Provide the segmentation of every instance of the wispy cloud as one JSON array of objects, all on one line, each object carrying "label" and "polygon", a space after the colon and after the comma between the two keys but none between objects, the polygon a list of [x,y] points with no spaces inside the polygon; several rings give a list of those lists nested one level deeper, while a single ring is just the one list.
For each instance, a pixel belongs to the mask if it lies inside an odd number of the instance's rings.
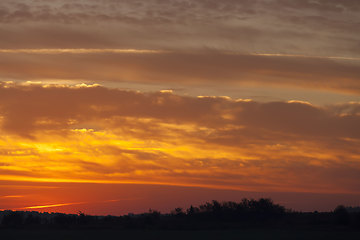
[{"label": "wispy cloud", "polygon": [[[164,50],[139,49],[133,49],[101,48],[95,49],[97,48],[54,48],[40,49],[42,48],[35,49],[28,48],[24,49],[0,49],[0,53],[12,53],[17,54],[21,53],[34,54],[82,54],[113,53],[122,54],[126,53],[139,54],[145,54],[168,53],[174,53],[174,51]],[[328,56],[324,55],[324,56],[294,54],[288,53],[289,54],[275,53],[252,53],[248,54],[248,55],[252,56],[284,57],[303,58],[328,59],[345,60],[350,60],[359,61],[360,57],[333,56]],[[226,51],[225,54],[236,55],[247,55],[247,54],[243,52],[234,52]]]},{"label": "wispy cloud", "polygon": [[86,54],[107,53],[118,53],[145,54],[165,53],[166,51],[157,50],[139,49],[105,49],[107,48],[101,49],[91,49],[79,48],[67,49],[61,48],[63,49],[57,48],[59,49],[0,49],[0,53],[12,53],[16,54],[17,53],[38,54]]},{"label": "wispy cloud", "polygon": [[55,208],[67,206],[76,205],[95,204],[114,203],[114,202],[129,201],[138,200],[142,198],[122,198],[120,199],[115,199],[98,201],[84,202],[63,203],[49,204],[45,205],[27,206],[29,207],[16,208],[20,210],[23,209],[31,210],[34,209],[38,209]]},{"label": "wispy cloud", "polygon": [[360,57],[353,57],[335,56],[319,56],[309,55],[291,54],[272,53],[251,53],[250,55],[256,56],[260,56],[277,57],[287,57],[304,58],[308,58],[323,59],[327,59],[344,60],[348,60],[359,61],[360,59]]},{"label": "wispy cloud", "polygon": [[7,195],[5,196],[0,196],[0,198],[8,198],[12,199],[13,198],[23,198],[26,196],[20,195]]},{"label": "wispy cloud", "polygon": [[32,206],[20,208],[17,209],[37,209],[52,208],[65,206],[74,205],[85,204],[88,202],[80,202],[76,203],[66,203],[52,204],[46,205]]}]

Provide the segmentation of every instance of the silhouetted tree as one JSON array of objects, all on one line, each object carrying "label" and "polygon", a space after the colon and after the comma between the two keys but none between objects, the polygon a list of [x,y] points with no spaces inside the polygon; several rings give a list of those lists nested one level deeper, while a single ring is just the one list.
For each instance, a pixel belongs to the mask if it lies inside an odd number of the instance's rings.
[{"label": "silhouetted tree", "polygon": [[24,212],[11,211],[7,211],[4,216],[2,220],[2,225],[8,227],[20,227],[22,224],[23,226],[24,216]]},{"label": "silhouetted tree", "polygon": [[334,213],[336,221],[338,224],[345,225],[349,224],[349,214],[347,210],[343,205],[339,205],[334,209]]},{"label": "silhouetted tree", "polygon": [[37,225],[41,224],[41,220],[40,216],[36,215],[30,213],[30,215],[29,213],[25,219],[24,224],[27,225]]},{"label": "silhouetted tree", "polygon": [[298,212],[287,210],[282,206],[273,203],[272,199],[261,198],[257,200],[251,199],[243,199],[239,202],[220,202],[215,200],[202,204],[197,207],[192,205],[184,211],[182,208],[176,208],[169,214],[162,214],[158,211],[150,209],[149,212],[141,214],[130,214],[122,216],[93,216],[80,212],[76,214],[48,213],[5,211],[0,211],[1,228],[10,228],[14,227],[29,228],[36,226],[36,228],[42,227],[79,228],[109,228],[136,229],[192,229],[196,230],[201,229],[216,229],[265,227],[277,227],[318,226],[327,227],[330,229],[337,225],[342,225],[341,229],[360,229],[360,212],[357,211],[358,208],[346,208],[341,205],[337,207],[331,212]]},{"label": "silhouetted tree", "polygon": [[172,215],[179,216],[183,216],[186,214],[184,213],[182,208],[178,207],[179,208],[175,208],[171,213]]},{"label": "silhouetted tree", "polygon": [[187,215],[191,215],[190,216],[195,214],[199,212],[199,208],[195,207],[194,208],[191,204],[190,208],[187,209]]}]

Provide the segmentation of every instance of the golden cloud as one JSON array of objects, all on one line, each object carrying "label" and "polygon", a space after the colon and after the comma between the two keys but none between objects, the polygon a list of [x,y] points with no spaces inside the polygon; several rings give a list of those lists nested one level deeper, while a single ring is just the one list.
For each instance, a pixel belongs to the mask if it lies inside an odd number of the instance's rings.
[{"label": "golden cloud", "polygon": [[2,180],[14,180],[66,182],[133,183],[192,186],[259,191],[301,191],[358,193],[360,152],[358,148],[360,141],[360,133],[357,126],[360,121],[358,104],[353,104],[320,107],[299,101],[261,103],[253,101],[239,101],[222,97],[204,97],[200,98],[181,96],[166,92],[144,93],[105,88],[99,86],[78,88],[62,86],[21,85],[13,84],[7,87],[3,84],[0,88],[0,115],[2,115],[0,145],[0,171]]}]

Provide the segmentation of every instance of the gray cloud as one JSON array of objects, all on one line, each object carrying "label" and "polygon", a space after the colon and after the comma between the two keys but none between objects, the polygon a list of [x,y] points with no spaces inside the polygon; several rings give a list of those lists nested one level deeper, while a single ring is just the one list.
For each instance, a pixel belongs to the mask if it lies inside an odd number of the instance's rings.
[{"label": "gray cloud", "polygon": [[[303,1],[274,0],[268,1],[263,0],[255,1],[212,1],[208,0],[196,1],[192,0],[184,1],[159,1],[155,0],[143,1],[101,1],[71,2],[63,0],[51,1],[32,1],[19,0],[15,1],[1,1],[0,6],[0,21],[5,37],[0,40],[0,48],[12,47],[17,48],[43,46],[60,47],[64,46],[81,47],[112,46],[130,48],[190,49],[195,50],[210,48],[230,51],[253,52],[273,52],[324,55],[357,56],[353,49],[357,49],[359,38],[357,31],[359,22],[358,3],[354,1]],[[26,32],[30,32],[26,37],[29,41],[19,41]]]},{"label": "gray cloud", "polygon": [[179,84],[183,86],[200,85],[204,84],[211,85],[221,82],[229,86],[239,86],[250,83],[279,86],[298,87],[313,89],[322,88],[323,90],[349,92],[356,94],[360,92],[359,78],[360,76],[359,63],[351,61],[340,61],[332,59],[320,58],[261,56],[228,54],[214,51],[206,52],[200,53],[174,52],[167,53],[143,54],[122,53],[118,54],[107,53],[83,54],[56,54],[0,53],[4,57],[0,58],[0,76],[7,79],[30,80],[65,79],[82,79],[86,81],[105,81],[144,83],[162,83]]}]

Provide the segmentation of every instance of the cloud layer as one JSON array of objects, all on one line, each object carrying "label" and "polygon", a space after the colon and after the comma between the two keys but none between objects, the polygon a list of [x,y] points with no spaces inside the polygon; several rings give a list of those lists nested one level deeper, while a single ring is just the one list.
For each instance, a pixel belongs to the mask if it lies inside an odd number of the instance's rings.
[{"label": "cloud layer", "polygon": [[341,1],[297,1],[289,0],[227,1],[203,0],[199,1],[191,0],[159,0],[140,1],[126,0],[116,1],[108,0],[99,2],[94,0],[86,1],[70,2],[65,0],[47,1],[7,0],[0,3],[0,28],[2,32],[2,38],[0,42],[0,48],[18,48],[35,47],[58,48],[68,47],[78,48],[87,47],[148,48],[159,48],[183,50],[208,48],[231,51],[252,52],[268,52],[325,55],[359,56],[359,36],[357,32],[359,21],[359,3],[351,0]]},{"label": "cloud layer", "polygon": [[195,186],[262,191],[288,191],[335,192],[358,193],[360,154],[358,148],[360,140],[360,132],[357,126],[360,121],[360,109],[358,103],[353,103],[324,107],[319,107],[301,102],[277,102],[261,103],[252,101],[234,100],[223,97],[188,97],[159,92],[149,93],[126,91],[101,87],[41,86],[26,86],[3,84],[0,89],[1,145],[0,153],[2,157],[0,169],[2,177],[8,180],[21,179],[31,179],[57,181],[114,182],[129,182]]},{"label": "cloud layer", "polygon": [[[356,1],[260,0],[255,1],[175,0],[155,0],[143,1],[125,0],[117,1],[107,0],[99,2],[94,0],[73,2],[65,0],[46,1],[6,0],[0,2],[0,81],[12,80],[19,81],[79,80],[83,82],[99,82],[107,86],[127,83],[134,84],[158,84],[172,88],[183,88],[188,89],[194,86],[210,89],[203,94],[230,95],[216,90],[223,86],[240,91],[242,87],[255,86],[271,89],[283,87],[296,90],[301,89],[320,91],[329,91],[338,94],[352,94],[347,100],[359,101],[360,51],[358,27],[360,21],[359,5]],[[276,99],[277,93],[264,94],[272,99]],[[132,48],[137,51],[123,52]]]},{"label": "cloud layer", "polygon": [[294,88],[319,89],[336,92],[350,93],[360,95],[360,72],[359,67],[360,61],[340,60],[333,59],[290,56],[272,56],[246,55],[215,52],[192,53],[186,52],[168,52],[147,50],[115,49],[37,49],[29,50],[19,49],[17,50],[6,50],[0,51],[0,75],[5,79],[41,81],[52,79],[79,79],[92,82],[103,82],[106,86],[109,82],[152,83],[184,86],[188,88],[192,86],[213,86],[224,85],[238,88],[245,85],[283,86]]}]

